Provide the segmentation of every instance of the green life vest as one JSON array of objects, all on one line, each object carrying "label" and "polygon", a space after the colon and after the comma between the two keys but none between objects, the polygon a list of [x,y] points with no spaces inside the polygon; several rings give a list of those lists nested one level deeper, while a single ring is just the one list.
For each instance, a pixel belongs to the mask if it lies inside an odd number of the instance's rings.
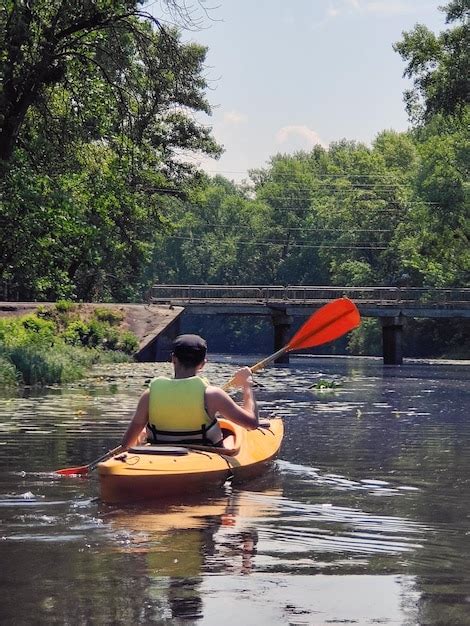
[{"label": "green life vest", "polygon": [[218,443],[222,437],[217,420],[210,417],[206,412],[204,399],[207,383],[198,376],[180,379],[169,379],[165,377],[157,377],[150,382],[148,431],[150,443],[197,443],[207,445],[212,445]]}]

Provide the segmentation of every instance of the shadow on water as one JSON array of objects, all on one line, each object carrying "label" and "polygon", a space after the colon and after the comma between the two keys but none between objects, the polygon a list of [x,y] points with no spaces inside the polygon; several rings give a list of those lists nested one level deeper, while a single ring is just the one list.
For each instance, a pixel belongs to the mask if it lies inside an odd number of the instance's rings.
[{"label": "shadow on water", "polygon": [[[468,557],[470,553],[468,485],[470,481],[469,368],[447,364],[415,364],[391,371],[372,359],[295,359],[289,368],[272,368],[258,378],[261,413],[275,412],[285,417],[286,435],[279,459],[268,473],[250,485],[227,485],[219,492],[189,500],[124,507],[110,507],[97,501],[97,479],[62,479],[49,473],[54,468],[85,463],[117,443],[146,381],[156,370],[166,372],[167,364],[100,368],[84,383],[0,399],[0,444],[1,590],[0,619],[2,624],[107,624],[199,622],[233,624],[285,623],[292,624],[354,623],[359,624],[470,624]],[[224,382],[233,370],[234,361],[210,364],[207,374],[217,383]],[[336,387],[319,389],[317,384],[321,380],[335,381]]]}]

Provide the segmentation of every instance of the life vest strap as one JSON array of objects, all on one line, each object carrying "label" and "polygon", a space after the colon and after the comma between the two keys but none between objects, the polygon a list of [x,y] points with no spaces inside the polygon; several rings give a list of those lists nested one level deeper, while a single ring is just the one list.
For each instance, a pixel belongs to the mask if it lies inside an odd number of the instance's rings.
[{"label": "life vest strap", "polygon": [[202,424],[200,429],[196,430],[161,430],[156,428],[155,425],[148,423],[147,427],[153,437],[147,439],[149,443],[168,443],[177,442],[181,443],[202,442],[209,445],[214,445],[214,442],[208,438],[207,433],[212,427],[218,424],[216,417],[209,425]]}]

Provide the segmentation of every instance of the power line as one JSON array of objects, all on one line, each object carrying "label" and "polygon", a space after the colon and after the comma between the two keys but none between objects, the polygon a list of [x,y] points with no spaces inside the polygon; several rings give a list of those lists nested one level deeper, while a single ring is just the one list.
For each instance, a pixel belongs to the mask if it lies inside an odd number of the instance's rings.
[{"label": "power line", "polygon": [[[300,173],[309,174],[317,178],[365,178],[388,179],[391,177],[386,174],[361,174],[352,172],[324,173],[318,173],[313,170],[304,170]],[[242,174],[248,172],[241,170],[213,170],[205,169],[204,171],[222,175],[225,173],[233,173]],[[272,172],[273,178],[282,177],[297,178],[298,174],[285,172]],[[267,172],[266,176],[270,176],[270,172]],[[261,168],[260,172],[265,172]],[[256,171],[256,167],[252,169]]]},{"label": "power line", "polygon": [[[269,205],[270,209],[275,212],[296,212],[298,213],[303,212],[310,211],[316,207],[312,206],[301,207],[297,206],[281,205],[275,206]],[[399,210],[399,208],[387,207],[377,207],[373,209],[375,213],[397,213]],[[328,207],[329,209],[332,207]]]},{"label": "power line", "polygon": [[[335,182],[327,181],[313,181],[311,186],[307,187],[295,187],[293,191],[306,189],[313,191],[317,189],[329,189],[327,188],[342,190],[383,190],[403,190],[403,187],[397,183],[374,183],[370,182],[352,183],[348,180],[347,182],[352,186],[348,187],[339,187]],[[261,185],[258,190],[262,191],[266,189],[266,186]]]},{"label": "power line", "polygon": [[[299,214],[300,213],[310,212],[317,207],[311,205],[303,207],[286,205],[278,205],[274,206],[270,205],[267,205],[269,209],[273,212],[290,212]],[[371,209],[368,207],[362,207],[362,209],[366,208],[370,210],[368,214],[369,215],[376,213],[378,214],[383,213],[398,213],[401,207],[399,208],[390,207],[374,207]],[[243,211],[240,211],[239,216],[243,216]],[[341,213],[336,215],[339,217],[342,217]],[[261,216],[265,217],[261,212]],[[328,207],[329,210],[333,207]],[[203,204],[200,206],[204,206]],[[296,216],[300,217],[299,215]]]},{"label": "power line", "polygon": [[[315,245],[290,243],[274,241],[262,241],[262,242],[251,240],[236,240],[229,243],[236,245],[251,245],[272,247],[274,245],[285,247],[286,245],[290,248],[307,249],[345,249],[368,250],[386,250],[387,246],[374,246],[363,244],[339,245]],[[174,239],[184,241],[208,243],[205,239],[198,237],[192,237],[174,236],[170,235],[168,239]]]},{"label": "power line", "polygon": [[[302,227],[284,227],[281,225],[272,225],[273,229],[277,226],[283,228],[284,232],[346,232],[350,233],[354,232],[386,233],[394,232],[394,229],[378,229],[370,228],[366,229],[350,228]],[[244,225],[224,223],[212,223],[204,222],[204,226],[211,228],[225,228],[229,230],[235,227],[237,231],[240,230],[248,230],[252,232],[253,228],[248,225]],[[202,227],[199,225],[187,225],[183,228],[191,228],[193,227],[199,231]]]}]

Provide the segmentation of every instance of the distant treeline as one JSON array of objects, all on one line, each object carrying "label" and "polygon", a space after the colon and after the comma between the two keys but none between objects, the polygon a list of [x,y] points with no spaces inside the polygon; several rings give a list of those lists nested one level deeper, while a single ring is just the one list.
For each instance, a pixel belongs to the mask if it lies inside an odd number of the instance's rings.
[{"label": "distant treeline", "polygon": [[[345,140],[307,152],[273,156],[266,167],[251,171],[245,184],[236,184],[222,177],[208,178],[180,157],[191,152],[221,153],[208,128],[195,121],[193,112],[211,112],[205,98],[204,47],[183,43],[177,30],[164,28],[130,0],[82,0],[81,13],[57,0],[44,3],[11,3],[0,15],[0,26],[5,34],[0,66],[4,88],[0,93],[0,285],[4,299],[108,301],[141,300],[152,283],[375,285],[458,287],[469,286],[470,263],[469,168],[469,107],[468,2],[454,0],[444,7],[449,28],[437,36],[419,24],[394,46],[406,63],[405,74],[412,79],[412,87],[404,96],[412,127],[408,132],[380,131],[371,146]],[[372,349],[378,333],[370,323],[355,349]],[[442,346],[463,345],[470,340],[462,323]],[[429,323],[425,336],[439,335],[438,323]]]}]

